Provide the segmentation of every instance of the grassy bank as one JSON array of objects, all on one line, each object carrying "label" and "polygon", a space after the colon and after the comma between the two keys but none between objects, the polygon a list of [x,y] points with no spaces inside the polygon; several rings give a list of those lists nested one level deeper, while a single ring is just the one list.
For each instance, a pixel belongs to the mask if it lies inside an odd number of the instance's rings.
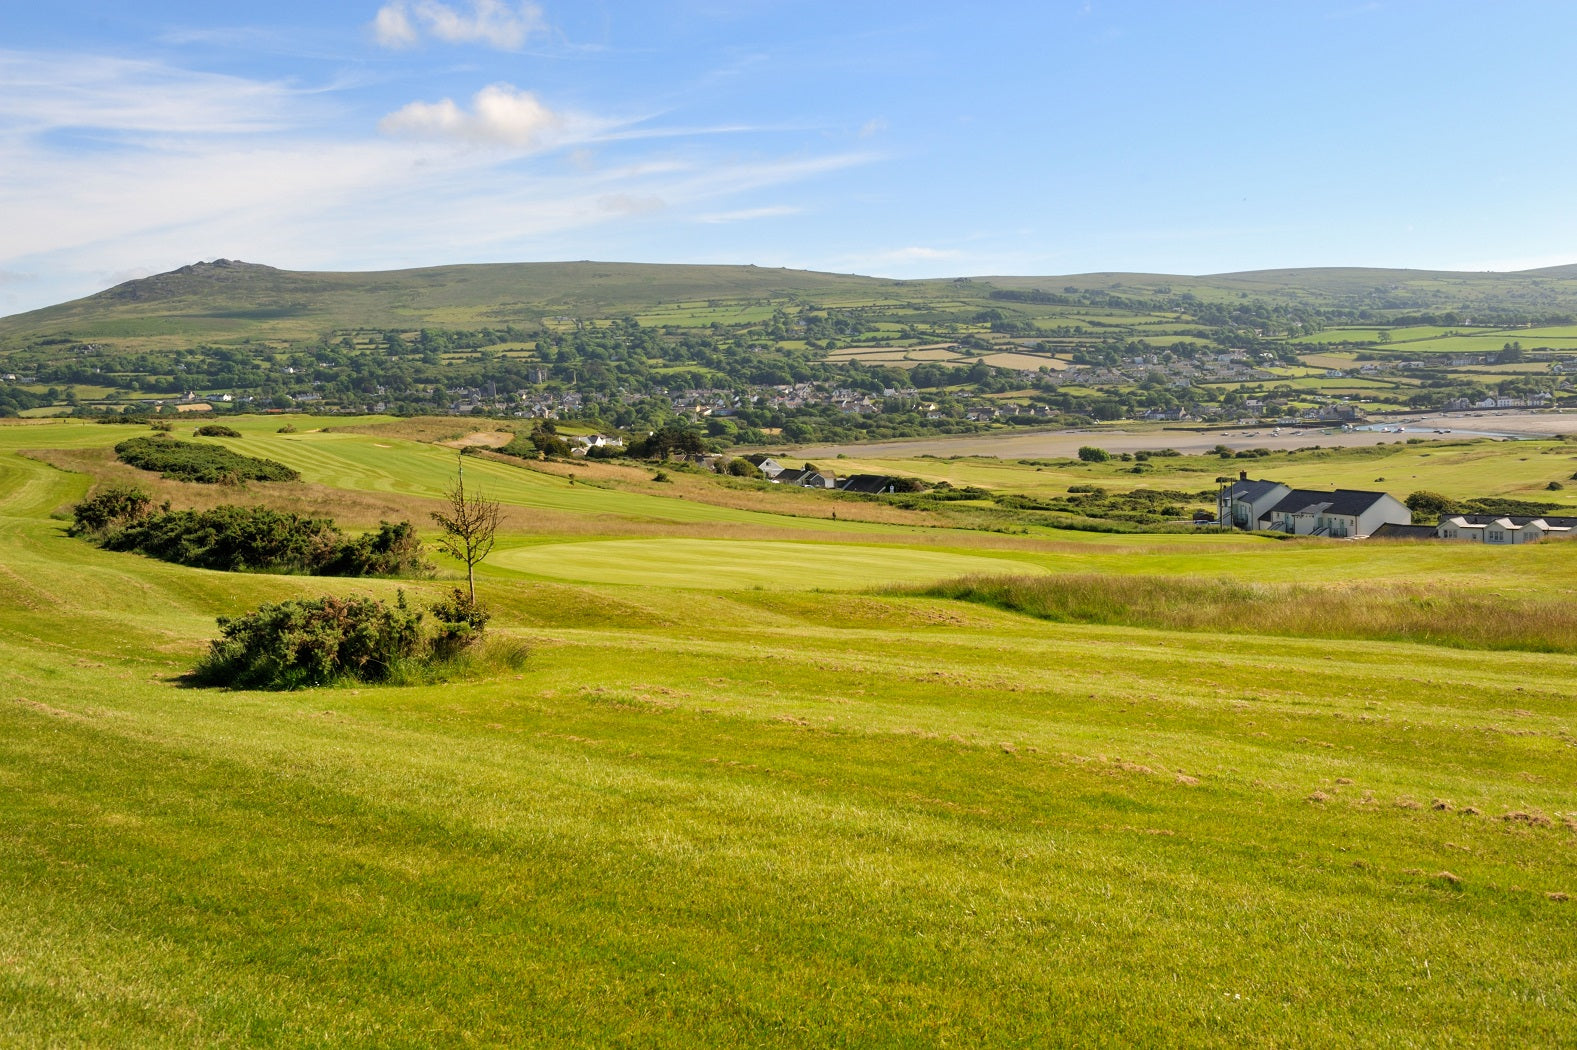
[{"label": "grassy bank", "polygon": [[1087,574],[1023,577],[971,576],[914,589],[910,592],[928,597],[974,602],[1061,623],[1120,625],[1179,631],[1199,631],[1312,638],[1392,640],[1477,649],[1520,649],[1538,652],[1577,653],[1577,606],[1566,600],[1553,600],[1416,585],[1346,583],[1339,585],[1275,584],[1226,579]]}]

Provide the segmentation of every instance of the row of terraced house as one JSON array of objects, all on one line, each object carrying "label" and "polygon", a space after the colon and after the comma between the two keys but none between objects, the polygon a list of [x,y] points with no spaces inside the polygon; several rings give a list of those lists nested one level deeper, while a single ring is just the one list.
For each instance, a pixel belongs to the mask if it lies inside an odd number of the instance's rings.
[{"label": "row of terraced house", "polygon": [[1222,486],[1218,498],[1218,521],[1235,529],[1338,538],[1433,539],[1508,545],[1551,539],[1577,538],[1577,517],[1546,515],[1444,514],[1435,525],[1413,524],[1411,509],[1387,492],[1339,489],[1331,492],[1296,489],[1272,480],[1252,480],[1242,471],[1237,481]]}]

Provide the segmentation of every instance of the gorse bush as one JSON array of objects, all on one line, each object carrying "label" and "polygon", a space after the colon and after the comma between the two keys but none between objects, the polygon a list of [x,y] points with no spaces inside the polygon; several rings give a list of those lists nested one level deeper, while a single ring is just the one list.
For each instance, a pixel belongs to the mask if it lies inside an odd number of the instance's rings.
[{"label": "gorse bush", "polygon": [[67,531],[73,536],[96,535],[142,520],[152,513],[152,497],[142,488],[127,486],[113,486],[79,503],[73,509],[73,523]]},{"label": "gorse bush", "polygon": [[391,523],[383,521],[377,531],[352,539],[344,539],[339,542],[328,559],[314,571],[316,575],[353,577],[370,576],[420,576],[429,574],[433,567],[424,559],[422,545],[412,524],[408,522]]},{"label": "gorse bush", "polygon": [[369,597],[297,599],[263,606],[239,617],[219,617],[220,638],[213,641],[191,676],[200,684],[238,688],[293,689],[347,682],[429,684],[455,677],[521,669],[529,655],[528,646],[518,640],[483,637],[489,613],[459,589],[432,606],[438,627],[430,634],[423,629],[423,615],[409,608],[403,590],[393,606]]},{"label": "gorse bush", "polygon": [[220,424],[206,424],[195,428],[194,436],[234,438],[242,437],[241,432],[229,426]]},{"label": "gorse bush", "polygon": [[298,599],[265,605],[243,616],[218,618],[222,637],[213,641],[192,675],[199,683],[243,688],[290,689],[327,684],[344,679],[378,683],[391,677],[401,662],[416,657],[423,649],[420,614],[409,609],[402,592],[394,606],[366,597]]},{"label": "gorse bush", "polygon": [[431,570],[423,558],[420,542],[411,523],[382,523],[377,532],[349,539],[330,521],[262,508],[227,505],[205,511],[148,512],[148,497],[139,490],[109,490],[76,506],[72,534],[96,536],[105,549],[137,553],[180,564],[219,571],[341,576],[415,576]]},{"label": "gorse bush", "polygon": [[483,604],[472,599],[466,591],[456,587],[443,599],[429,607],[438,625],[431,642],[434,653],[439,656],[451,656],[473,645],[482,638],[491,615]]},{"label": "gorse bush", "polygon": [[323,564],[341,537],[330,522],[254,507],[223,506],[207,511],[177,511],[149,516],[106,534],[100,542],[106,549],[140,553],[166,561],[211,570],[312,574]]},{"label": "gorse bush", "polygon": [[130,439],[114,446],[119,459],[137,468],[160,473],[164,478],[202,483],[240,483],[246,481],[297,481],[301,477],[295,470],[275,461],[245,456],[218,445],[180,441],[161,436],[144,436]]}]

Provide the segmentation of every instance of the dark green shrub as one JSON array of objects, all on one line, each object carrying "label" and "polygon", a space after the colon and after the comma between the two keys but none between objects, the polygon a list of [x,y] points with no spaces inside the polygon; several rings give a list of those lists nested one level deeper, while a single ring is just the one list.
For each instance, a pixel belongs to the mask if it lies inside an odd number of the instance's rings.
[{"label": "dark green shrub", "polygon": [[207,511],[177,511],[143,519],[105,538],[103,545],[110,550],[139,552],[166,561],[213,570],[311,574],[331,558],[342,537],[331,522],[255,507],[223,506]]},{"label": "dark green shrub", "polygon": [[1106,462],[1112,457],[1106,450],[1091,446],[1084,446],[1079,449],[1077,454],[1079,459],[1084,462]]},{"label": "dark green shrub", "polygon": [[481,640],[491,615],[483,604],[470,598],[467,592],[455,587],[448,596],[429,607],[438,626],[431,642],[433,654],[440,659],[449,658]]},{"label": "dark green shrub", "polygon": [[134,552],[188,566],[222,571],[339,576],[420,576],[430,569],[422,557],[421,544],[411,523],[381,523],[379,531],[351,540],[330,521],[262,508],[227,505],[207,511],[177,511],[125,520],[117,529],[96,529],[106,549]]},{"label": "dark green shrub", "polygon": [[234,428],[220,424],[206,424],[196,428],[193,436],[239,438],[243,435]]},{"label": "dark green shrub", "polygon": [[386,681],[400,662],[418,656],[421,646],[420,614],[409,610],[402,591],[395,607],[367,597],[300,599],[265,605],[243,616],[218,618],[222,638],[214,640],[193,673],[199,683],[237,688],[294,689],[348,679],[369,682]]},{"label": "dark green shrub", "polygon": [[354,539],[342,540],[323,564],[313,570],[316,575],[356,577],[371,576],[416,576],[428,574],[433,567],[424,560],[422,545],[411,522],[390,523],[381,521],[378,531]]},{"label": "dark green shrub", "polygon": [[758,466],[748,460],[738,456],[727,463],[725,470],[728,475],[737,477],[759,479],[765,477]]},{"label": "dark green shrub", "polygon": [[165,478],[202,483],[238,483],[244,481],[297,481],[300,476],[296,471],[278,462],[241,455],[222,446],[181,441],[157,435],[133,438],[115,445],[117,456],[129,465],[160,474]]},{"label": "dark green shrub", "polygon": [[72,536],[97,535],[131,524],[147,517],[152,511],[152,498],[145,490],[130,486],[113,486],[73,506],[73,523],[67,531]]},{"label": "dark green shrub", "polygon": [[1559,491],[1565,488],[1564,484],[1558,481],[1551,481],[1546,487],[1546,491]]},{"label": "dark green shrub", "polygon": [[556,427],[551,421],[539,420],[529,435],[516,434],[511,441],[499,450],[505,453],[523,458],[534,459],[550,456],[569,456],[571,451],[568,444],[557,435]]},{"label": "dark green shrub", "polygon": [[1418,490],[1407,496],[1403,502],[1415,515],[1434,516],[1459,512],[1461,508],[1458,501],[1439,493],[1428,490]]}]

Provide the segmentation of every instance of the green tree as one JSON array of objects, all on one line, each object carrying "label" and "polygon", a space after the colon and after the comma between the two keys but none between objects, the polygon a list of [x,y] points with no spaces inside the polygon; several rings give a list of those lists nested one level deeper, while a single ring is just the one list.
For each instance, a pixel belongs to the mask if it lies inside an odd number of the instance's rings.
[{"label": "green tree", "polygon": [[1405,505],[1416,515],[1432,516],[1457,512],[1460,508],[1459,502],[1439,493],[1427,490],[1420,490],[1412,493],[1404,501]]}]

